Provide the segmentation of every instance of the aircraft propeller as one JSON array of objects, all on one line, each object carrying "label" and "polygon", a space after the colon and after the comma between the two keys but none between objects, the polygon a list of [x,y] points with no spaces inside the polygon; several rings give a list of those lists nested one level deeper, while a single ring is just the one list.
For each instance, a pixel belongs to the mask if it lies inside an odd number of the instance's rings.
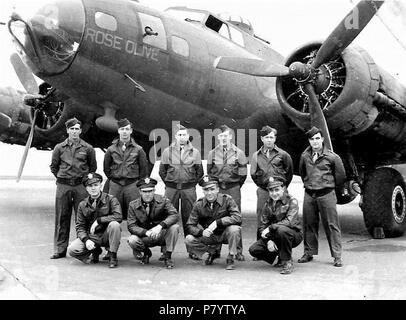
[{"label": "aircraft propeller", "polygon": [[[318,68],[324,63],[333,60],[340,55],[345,48],[353,41],[369,22],[381,6],[384,1],[368,0],[363,0],[358,3],[345,17],[322,44],[315,57],[307,64],[300,62],[293,62],[289,67],[271,63],[261,60],[230,57],[219,57],[214,61],[214,66],[219,69],[257,76],[264,77],[293,77],[296,81],[302,85],[304,91],[308,96],[309,109],[311,125],[319,128],[322,130],[326,147],[332,150],[332,146],[328,126],[317,96],[317,81]],[[357,18],[356,25],[349,25],[350,18]]]},{"label": "aircraft propeller", "polygon": [[22,173],[28,154],[30,148],[32,143],[37,116],[39,111],[41,111],[45,108],[45,104],[47,100],[55,90],[54,87],[50,90],[44,95],[38,94],[39,89],[34,77],[31,72],[21,59],[17,53],[13,53],[10,58],[10,61],[22,85],[26,89],[27,93],[24,97],[24,104],[31,107],[34,111],[31,123],[29,136],[27,140],[22,158],[20,164],[17,176],[17,183],[20,180]]},{"label": "aircraft propeller", "polygon": [[27,92],[28,93],[32,94],[38,92],[38,86],[32,73],[27,66],[26,66],[17,53],[13,53],[10,57],[10,61],[21,83]]}]

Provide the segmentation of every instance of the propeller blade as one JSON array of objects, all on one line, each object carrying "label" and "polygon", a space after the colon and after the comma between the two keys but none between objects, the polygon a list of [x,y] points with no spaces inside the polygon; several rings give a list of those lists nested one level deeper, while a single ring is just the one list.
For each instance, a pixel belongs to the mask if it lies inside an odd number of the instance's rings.
[{"label": "propeller blade", "polygon": [[320,105],[317,96],[313,87],[311,84],[305,84],[304,89],[309,98],[309,110],[311,122],[311,125],[321,129],[324,139],[324,143],[329,150],[333,151],[332,145],[328,128],[327,123]]},{"label": "propeller blade", "polygon": [[10,61],[13,66],[16,73],[21,83],[25,89],[28,93],[37,93],[38,91],[38,86],[36,81],[32,73],[27,66],[26,66],[17,53],[13,53],[10,57]]},{"label": "propeller blade", "polygon": [[333,60],[353,41],[369,22],[376,13],[383,3],[385,1],[367,0],[363,0],[358,3],[346,16],[339,24],[324,42],[318,51],[316,57],[312,63],[312,67],[317,68],[325,62]]},{"label": "propeller blade", "polygon": [[272,77],[285,76],[289,75],[289,68],[285,66],[268,62],[261,60],[245,58],[231,57],[217,57],[214,62],[214,66],[215,68],[234,72],[256,76],[267,77]]},{"label": "propeller blade", "polygon": [[35,124],[38,111],[39,110],[35,110],[33,118],[31,125],[30,132],[25,148],[23,155],[18,172],[17,179],[16,181],[19,182],[23,171],[28,154],[29,149],[30,149],[33,138]]},{"label": "propeller blade", "polygon": [[0,112],[0,132],[10,127],[12,123],[12,119],[7,115],[2,112]]}]

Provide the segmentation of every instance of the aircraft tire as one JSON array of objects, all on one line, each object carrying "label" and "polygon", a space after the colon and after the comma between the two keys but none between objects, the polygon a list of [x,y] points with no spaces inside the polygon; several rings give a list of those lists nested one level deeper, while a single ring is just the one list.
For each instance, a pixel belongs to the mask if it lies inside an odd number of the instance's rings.
[{"label": "aircraft tire", "polygon": [[402,176],[396,171],[390,168],[380,168],[367,175],[363,195],[363,203],[361,207],[363,212],[365,225],[369,233],[374,236],[374,227],[382,227],[386,238],[402,236],[406,229],[406,188]]}]

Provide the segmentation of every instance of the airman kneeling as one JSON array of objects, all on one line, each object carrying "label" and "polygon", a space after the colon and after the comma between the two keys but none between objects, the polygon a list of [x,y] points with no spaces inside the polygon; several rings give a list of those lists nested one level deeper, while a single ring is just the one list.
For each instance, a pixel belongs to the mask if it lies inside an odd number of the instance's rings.
[{"label": "airman kneeling", "polygon": [[80,260],[86,264],[99,262],[99,256],[102,251],[101,247],[105,247],[109,248],[109,267],[114,268],[118,266],[117,252],[120,244],[121,234],[121,229],[120,224],[122,220],[122,214],[120,205],[117,198],[101,191],[102,188],[101,183],[103,179],[101,175],[96,173],[90,173],[84,178],[83,183],[89,196],[79,203],[76,225],[77,239],[72,242],[68,248],[68,254],[73,257]]},{"label": "airman kneeling", "polygon": [[259,228],[261,239],[254,243],[249,249],[250,254],[259,260],[263,260],[272,265],[275,259],[279,254],[277,267],[282,267],[281,274],[289,274],[293,271],[292,254],[292,248],[296,247],[302,242],[303,238],[301,230],[301,225],[298,214],[299,209],[297,200],[289,195],[284,185],[285,182],[283,178],[275,177],[270,177],[267,188],[269,192],[269,198],[266,202],[262,210],[261,217],[261,222]]},{"label": "airman kneeling", "polygon": [[185,242],[189,252],[193,253],[203,260],[204,264],[208,265],[212,264],[215,258],[219,257],[220,253],[217,249],[224,243],[229,245],[229,253],[226,260],[227,265],[226,269],[231,270],[235,269],[234,260],[238,252],[237,247],[241,240],[241,214],[238,206],[231,196],[219,193],[219,187],[217,178],[206,175],[200,179],[199,184],[203,189],[204,197],[196,201],[193,207],[187,223],[189,233],[186,237]]},{"label": "airman kneeling", "polygon": [[146,178],[138,181],[136,186],[139,188],[141,196],[129,203],[128,218],[127,216],[128,229],[131,235],[128,239],[128,245],[132,248],[135,259],[140,259],[142,264],[148,264],[152,253],[149,247],[160,246],[165,246],[166,250],[164,253],[164,263],[166,268],[171,269],[175,266],[172,259],[172,255],[178,239],[179,231],[179,225],[177,224],[179,216],[177,211],[167,197],[155,194],[155,188],[157,181],[151,178]]}]

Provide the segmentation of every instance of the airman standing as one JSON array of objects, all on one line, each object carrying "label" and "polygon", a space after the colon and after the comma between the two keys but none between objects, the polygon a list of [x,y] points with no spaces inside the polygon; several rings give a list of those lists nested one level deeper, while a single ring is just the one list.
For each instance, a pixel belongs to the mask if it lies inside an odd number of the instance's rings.
[{"label": "airman standing", "polygon": [[318,255],[318,239],[319,217],[320,216],[328,241],[331,255],[334,259],[334,266],[339,267],[343,266],[342,259],[341,231],[336,207],[337,201],[335,188],[341,188],[346,180],[345,170],[341,158],[323,145],[324,140],[322,132],[319,128],[313,127],[306,133],[310,145],[301,155],[299,167],[299,172],[304,184],[305,192],[303,206],[304,248],[304,255],[297,261],[300,263],[305,263],[313,260],[313,255]]},{"label": "airman standing", "polygon": [[87,195],[86,189],[82,184],[83,178],[90,172],[96,172],[97,166],[95,152],[92,146],[80,138],[81,131],[81,123],[77,118],[72,118],[65,122],[68,138],[64,141],[56,145],[53,151],[50,169],[56,178],[56,182],[55,219],[54,244],[54,254],[49,258],[53,259],[64,258],[66,255],[69,239],[72,210],[73,207],[75,214],[75,222],[77,217],[77,209],[79,204]]},{"label": "airman standing", "polygon": [[118,130],[119,138],[114,140],[111,145],[107,150],[104,157],[104,173],[110,181],[109,189],[108,193],[115,196],[119,201],[122,208],[123,218],[126,220],[129,203],[139,197],[139,191],[135,183],[140,179],[145,178],[148,174],[148,163],[145,152],[142,147],[137,144],[131,136],[133,131],[131,122],[125,118],[118,121]]},{"label": "airman standing", "polygon": [[283,178],[286,183],[286,188],[288,187],[293,177],[293,164],[290,155],[285,151],[275,145],[277,130],[269,126],[265,126],[260,130],[261,139],[263,146],[253,154],[250,172],[254,183],[258,186],[257,193],[257,205],[256,209],[257,217],[257,239],[258,241],[261,237],[259,230],[261,219],[262,210],[266,201],[269,197],[269,193],[267,187],[270,177],[278,176]]},{"label": "airman standing", "polygon": [[[179,202],[181,201],[180,210],[184,234],[186,238],[187,232],[186,224],[194,203],[197,199],[196,190],[196,185],[203,174],[203,167],[201,161],[201,154],[192,144],[189,140],[189,135],[187,129],[183,126],[179,124],[175,137],[175,141],[163,151],[161,163],[159,169],[159,174],[165,184],[165,195],[172,203],[177,210],[179,210]],[[197,259],[192,253],[189,253],[189,258]]]},{"label": "airman standing", "polygon": [[[221,125],[219,129],[221,132],[218,136],[219,144],[214,149],[209,152],[207,162],[207,174],[217,178],[219,182],[218,184],[221,191],[221,193],[230,195],[237,204],[241,211],[241,188],[245,181],[247,176],[247,159],[243,151],[234,144],[232,142],[232,129],[225,125]],[[238,247],[237,260],[241,261],[245,260],[242,250],[243,250],[242,243],[238,243]]]}]

